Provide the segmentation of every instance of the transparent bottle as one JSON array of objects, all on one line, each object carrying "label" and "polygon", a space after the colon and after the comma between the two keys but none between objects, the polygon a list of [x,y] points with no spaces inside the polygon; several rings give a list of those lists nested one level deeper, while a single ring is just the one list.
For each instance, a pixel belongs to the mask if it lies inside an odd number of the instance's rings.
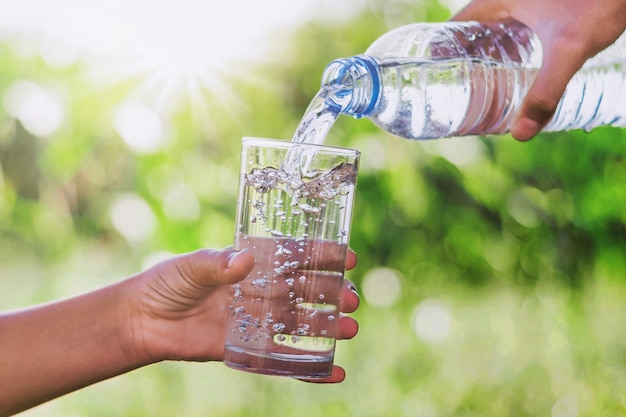
[{"label": "transparent bottle", "polygon": [[[335,60],[328,65],[322,77],[322,90],[326,90],[326,99],[341,112],[358,118],[368,117],[385,130],[398,136],[410,139],[428,139],[455,136],[505,133],[509,131],[511,119],[535,77],[542,60],[542,50],[539,38],[526,26],[514,20],[500,23],[456,22],[434,23],[419,23],[398,28],[384,35],[373,43],[363,55]],[[622,36],[616,43],[589,60],[570,82],[553,118],[543,131],[558,131],[580,128],[587,130],[600,125],[626,126],[626,105],[622,102],[626,96],[626,36]]]}]

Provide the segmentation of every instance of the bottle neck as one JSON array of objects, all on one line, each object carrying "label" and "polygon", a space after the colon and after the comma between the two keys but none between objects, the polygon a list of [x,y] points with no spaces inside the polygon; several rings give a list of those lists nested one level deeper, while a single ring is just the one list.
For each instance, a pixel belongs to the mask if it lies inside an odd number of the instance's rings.
[{"label": "bottle neck", "polygon": [[365,55],[359,55],[346,58],[337,59],[328,64],[322,76],[322,88],[326,95],[326,101],[338,107],[340,112],[359,118],[370,116],[377,109],[382,93],[381,76],[378,62],[375,58]]}]

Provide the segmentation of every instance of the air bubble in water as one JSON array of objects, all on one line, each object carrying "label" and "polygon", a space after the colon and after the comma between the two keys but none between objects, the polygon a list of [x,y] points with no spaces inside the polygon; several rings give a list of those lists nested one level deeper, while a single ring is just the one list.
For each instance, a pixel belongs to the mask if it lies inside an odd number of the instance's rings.
[{"label": "air bubble in water", "polygon": [[277,245],[277,248],[275,254],[274,252],[274,256],[278,256],[281,255],[285,257],[291,256],[293,252],[282,245]]},{"label": "air bubble in water", "polygon": [[311,214],[318,214],[320,213],[320,209],[316,207],[314,207],[308,204],[303,203],[298,206],[305,212]]},{"label": "air bubble in water", "polygon": [[277,323],[273,325],[272,328],[275,332],[280,333],[284,331],[286,327],[287,326],[283,323]]},{"label": "air bubble in water", "polygon": [[239,285],[233,285],[234,294],[233,295],[233,302],[243,301],[243,296],[241,288]]},{"label": "air bubble in water", "polygon": [[310,325],[305,323],[298,327],[297,332],[298,335],[301,336],[309,335]]},{"label": "air bubble in water", "polygon": [[256,279],[252,281],[252,285],[263,287],[265,287],[268,281],[268,280],[264,278],[259,278],[261,279]]}]

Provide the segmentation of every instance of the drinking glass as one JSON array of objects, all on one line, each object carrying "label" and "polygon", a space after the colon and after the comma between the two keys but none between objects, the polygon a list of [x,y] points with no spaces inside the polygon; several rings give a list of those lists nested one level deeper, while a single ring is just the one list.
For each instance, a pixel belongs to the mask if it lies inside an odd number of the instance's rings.
[{"label": "drinking glass", "polygon": [[249,249],[255,256],[255,267],[243,281],[232,286],[226,334],[224,363],[229,367],[256,373],[305,378],[324,378],[329,376],[332,369],[340,310],[340,297],[344,278],[360,153],[352,149],[261,138],[243,138],[235,240],[235,249]]}]

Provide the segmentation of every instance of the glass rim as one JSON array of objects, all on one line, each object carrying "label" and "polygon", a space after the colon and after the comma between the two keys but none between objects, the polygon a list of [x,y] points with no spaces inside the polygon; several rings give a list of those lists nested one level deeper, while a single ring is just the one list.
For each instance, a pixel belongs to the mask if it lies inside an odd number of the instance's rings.
[{"label": "glass rim", "polygon": [[331,145],[296,142],[288,140],[282,139],[255,137],[247,136],[242,138],[242,145],[247,144],[255,146],[263,146],[264,144],[270,147],[274,147],[286,149],[290,149],[294,147],[299,147],[314,148],[319,151],[326,152],[338,155],[342,155],[354,157],[358,157],[362,154],[359,150],[351,148]]}]

